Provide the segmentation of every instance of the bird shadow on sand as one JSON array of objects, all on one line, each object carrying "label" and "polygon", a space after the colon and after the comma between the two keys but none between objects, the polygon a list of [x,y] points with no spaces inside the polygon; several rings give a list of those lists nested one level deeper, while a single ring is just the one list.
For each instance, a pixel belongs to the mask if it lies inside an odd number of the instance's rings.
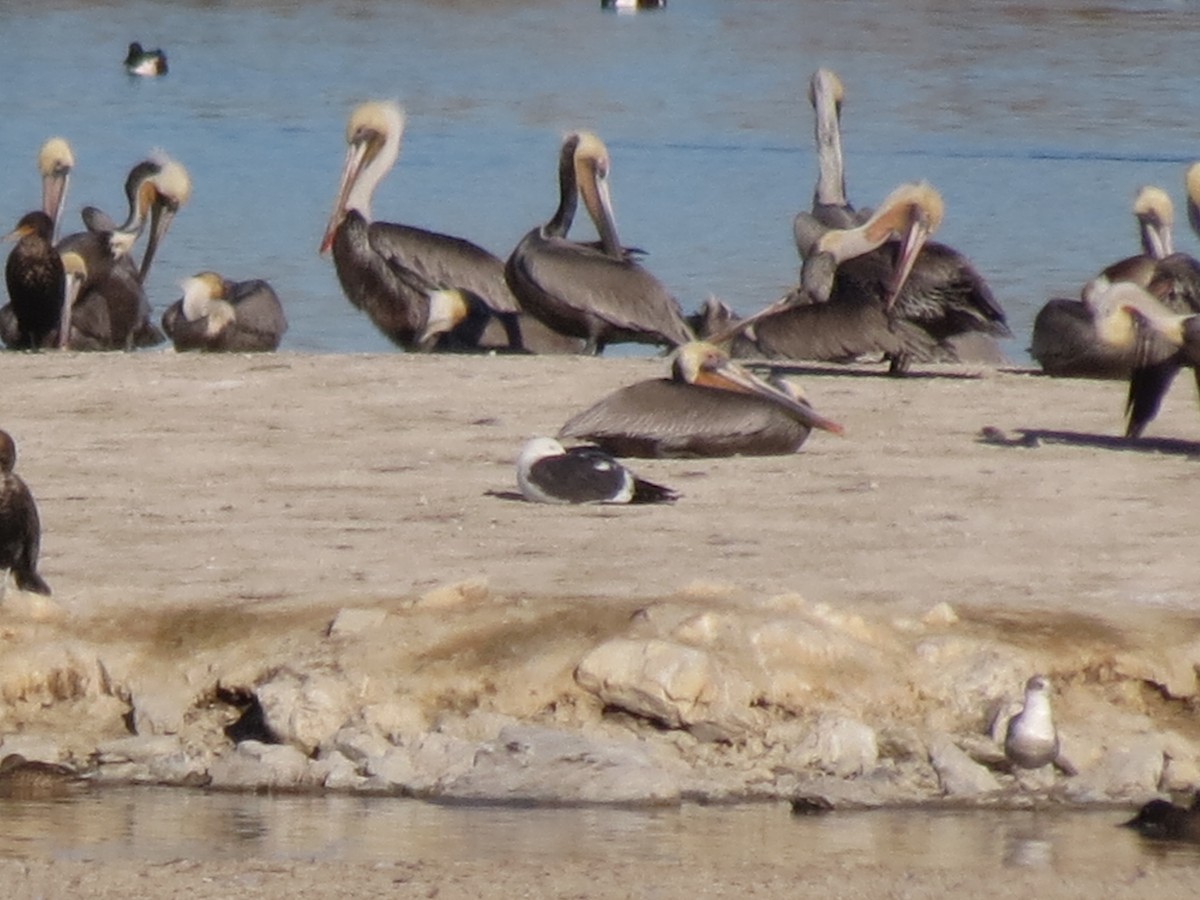
[{"label": "bird shadow on sand", "polygon": [[981,372],[958,369],[909,371],[899,375],[894,375],[889,372],[885,364],[877,368],[866,368],[867,364],[861,363],[841,364],[805,364],[765,359],[746,358],[737,361],[751,369],[767,369],[774,375],[792,377],[817,376],[828,376],[862,378],[882,378],[904,381],[936,379],[978,380],[984,376]]},{"label": "bird shadow on sand", "polygon": [[1010,435],[995,427],[988,426],[982,429],[977,440],[981,443],[1028,449],[1033,449],[1045,444],[1055,444],[1118,451],[1176,456],[1200,459],[1200,442],[1170,438],[1129,438],[1118,436],[1055,430],[1018,428]]},{"label": "bird shadow on sand", "polygon": [[508,501],[527,502],[522,494],[516,491],[496,490],[490,489],[484,492],[484,496]]}]

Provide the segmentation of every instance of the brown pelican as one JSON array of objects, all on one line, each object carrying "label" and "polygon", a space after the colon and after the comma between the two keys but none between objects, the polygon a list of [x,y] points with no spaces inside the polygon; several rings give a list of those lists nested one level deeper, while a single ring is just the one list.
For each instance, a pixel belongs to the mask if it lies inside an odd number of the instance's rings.
[{"label": "brown pelican", "polygon": [[6,308],[0,331],[7,346],[14,349],[38,349],[49,345],[58,328],[62,306],[64,274],[61,258],[52,243],[53,222],[48,214],[40,210],[27,213],[3,239],[17,241],[7,260],[5,274],[10,303]]},{"label": "brown pelican", "polygon": [[[756,341],[764,354],[775,357],[844,360],[868,353],[882,353],[891,359],[891,373],[903,374],[912,359],[958,358],[953,345],[954,338],[974,332],[998,335],[1009,333],[1001,311],[983,280],[964,257],[948,247],[927,241],[942,221],[943,201],[933,188],[924,183],[903,185],[892,193],[865,223],[850,229],[828,229],[816,239],[801,271],[801,290],[752,317]],[[805,310],[804,304],[816,301],[821,311]]]},{"label": "brown pelican", "polygon": [[808,97],[814,111],[815,132],[818,172],[811,212],[798,214],[793,224],[795,242],[802,258],[807,256],[820,232],[829,228],[846,229],[859,225],[869,217],[855,210],[847,201],[844,174],[844,164],[840,135],[840,117],[844,94],[843,83],[832,70],[821,68],[813,75],[809,87]]},{"label": "brown pelican", "polygon": [[501,346],[516,350],[524,348],[520,309],[504,280],[504,264],[491,253],[466,240],[405,225],[372,221],[371,206],[373,191],[398,158],[405,121],[402,110],[396,103],[373,101],[356,106],[349,119],[345,136],[349,145],[332,212],[320,246],[321,254],[332,248],[336,273],[348,301],[367,314],[379,330],[397,345],[408,350],[423,349],[430,331],[431,307],[445,302],[434,297],[449,290],[472,296],[504,324],[505,337]]},{"label": "brown pelican", "polygon": [[162,318],[162,328],[173,341],[176,351],[248,352],[276,350],[287,325],[281,304],[275,292],[266,281],[258,280],[232,282],[213,272],[203,272],[183,282],[183,297],[168,308]]},{"label": "brown pelican", "polygon": [[7,432],[0,430],[0,570],[11,571],[18,588],[46,595],[52,592],[37,570],[41,531],[37,507],[30,491],[21,478],[13,471],[17,456],[15,443]]},{"label": "brown pelican", "polygon": [[1116,323],[1104,339],[1128,350],[1137,360],[1132,370],[1126,407],[1128,418],[1126,437],[1138,437],[1157,414],[1163,397],[1181,368],[1193,368],[1200,388],[1200,313],[1179,314],[1136,285],[1127,282],[1114,284],[1101,296],[1101,307],[1095,314],[1098,322]]},{"label": "brown pelican", "polygon": [[680,347],[674,355],[671,377],[641,382],[619,390],[571,418],[558,432],[558,438],[591,441],[616,456],[659,457],[705,457],[788,454],[800,447],[813,427],[841,434],[842,426],[818,414],[807,402],[750,374],[713,344],[692,341]]},{"label": "brown pelican", "polygon": [[[1168,195],[1158,187],[1147,186],[1138,190],[1133,208],[1144,253],[1114,262],[1084,286],[1081,301],[1064,298],[1052,298],[1038,311],[1033,328],[1029,354],[1046,373],[1054,376],[1100,378],[1129,378],[1138,361],[1136,342],[1115,343],[1102,339],[1109,326],[1093,321],[1093,307],[1086,298],[1100,296],[1114,283],[1131,282],[1149,291],[1169,307],[1181,313],[1200,311],[1200,264],[1187,254],[1172,252],[1173,207]],[[1189,195],[1189,217],[1194,204]]]},{"label": "brown pelican", "polygon": [[[158,344],[166,339],[151,319],[152,310],[142,285],[158,247],[178,210],[190,198],[190,180],[183,166],[163,156],[134,165],[126,180],[125,191],[130,207],[126,222],[117,227],[107,215],[91,207],[83,211],[88,230],[64,238],[58,245],[60,256],[72,252],[79,256],[87,276],[71,306],[70,328],[60,337],[59,346],[79,350],[126,350]],[[148,220],[151,229],[146,248],[139,268],[128,258],[129,251]]]},{"label": "brown pelican", "polygon": [[517,462],[517,482],[522,495],[529,501],[552,504],[602,503],[613,504],[674,502],[679,495],[669,488],[639,478],[602,449],[594,446],[578,446],[565,450],[559,442],[551,438],[537,436],[525,444]]},{"label": "brown pelican", "polygon": [[[565,137],[559,153],[559,204],[551,220],[526,234],[509,257],[504,274],[523,309],[556,331],[586,340],[586,352],[600,353],[607,344],[623,342],[680,345],[694,339],[676,301],[620,244],[613,218],[608,186],[609,156],[600,138],[588,132],[572,132]],[[566,237],[574,216],[577,196],[582,198],[600,237],[600,246],[572,241]]]},{"label": "brown pelican", "polygon": [[129,75],[148,77],[154,77],[167,74],[168,70],[168,64],[166,54],[161,49],[145,50],[139,42],[131,42],[123,65]]},{"label": "brown pelican", "polygon": [[54,137],[45,141],[39,150],[37,162],[42,181],[43,210],[50,218],[54,224],[52,239],[56,239],[58,228],[65,202],[70,174],[74,165],[73,153],[67,141],[60,137]]}]

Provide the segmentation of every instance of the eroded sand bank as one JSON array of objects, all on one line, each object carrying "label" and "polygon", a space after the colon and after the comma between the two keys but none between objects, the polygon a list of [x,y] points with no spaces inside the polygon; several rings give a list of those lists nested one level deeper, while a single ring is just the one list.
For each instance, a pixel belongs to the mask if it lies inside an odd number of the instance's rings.
[{"label": "eroded sand bank", "polygon": [[[635,469],[685,495],[674,507],[568,509],[513,500],[513,459],[527,436],[553,433],[570,414],[618,386],[663,372],[662,360],[356,356],[186,357],[169,354],[0,356],[5,427],[19,443],[19,470],[39,500],[44,527],[42,572],[56,592],[48,609],[11,593],[0,611],[5,649],[0,678],[4,734],[81,761],[108,746],[105,769],[144,778],[152,765],[113,754],[134,723],[143,757],[158,748],[191,757],[167,773],[254,779],[266,763],[222,769],[238,696],[271,693],[275,728],[301,756],[304,784],[331,770],[339,787],[383,786],[368,762],[407,746],[412,787],[437,785],[429,735],[459,791],[480,790],[479,773],[454,769],[515,727],[532,758],[545,735],[581,734],[607,748],[633,742],[647,751],[638,771],[667,779],[664,796],[784,796],[799,790],[859,803],[939,797],[946,792],[928,758],[937,736],[980,741],[988,705],[1014,695],[1033,670],[1050,674],[1065,742],[1091,784],[1056,778],[1029,787],[997,775],[1005,798],[1111,799],[1119,744],[1134,745],[1128,794],[1195,783],[1200,732],[1194,717],[1197,651],[1192,519],[1200,424],[1193,393],[1182,378],[1149,432],[1168,438],[1129,448],[1116,441],[1125,386],[981,370],[937,369],[928,377],[886,379],[875,367],[803,369],[797,377],[819,410],[847,426],[845,440],[819,433],[794,457],[634,462]],[[655,722],[578,683],[576,669],[589,653],[613,640],[685,654],[691,684]],[[862,725],[873,737],[856,755],[828,748]],[[333,745],[351,767],[312,768]],[[328,633],[341,610],[356,611],[344,631]],[[405,784],[393,758],[389,785]]]}]

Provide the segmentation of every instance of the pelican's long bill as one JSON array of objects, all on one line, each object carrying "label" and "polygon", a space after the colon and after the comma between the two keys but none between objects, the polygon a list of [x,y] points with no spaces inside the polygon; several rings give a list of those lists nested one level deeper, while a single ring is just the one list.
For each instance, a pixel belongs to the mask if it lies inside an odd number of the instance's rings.
[{"label": "pelican's long bill", "polygon": [[807,403],[757,377],[710,344],[703,342],[695,342],[682,346],[677,353],[676,364],[685,370],[684,377],[693,384],[757,395],[789,410],[809,428],[816,428],[840,435],[844,435],[844,426],[820,415]]},{"label": "pelican's long bill", "polygon": [[348,147],[332,211],[319,247],[319,255],[328,252],[333,242],[335,233],[345,214],[345,206],[349,193],[361,170],[368,146],[365,142],[353,142]]}]

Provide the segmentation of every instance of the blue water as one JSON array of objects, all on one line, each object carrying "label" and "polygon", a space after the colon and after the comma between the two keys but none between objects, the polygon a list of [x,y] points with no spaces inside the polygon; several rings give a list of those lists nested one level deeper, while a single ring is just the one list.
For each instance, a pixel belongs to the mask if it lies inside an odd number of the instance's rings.
[{"label": "blue water", "polygon": [[[898,182],[925,177],[947,198],[947,216],[939,237],[972,257],[1007,311],[1016,337],[1004,349],[1022,362],[1034,313],[1049,295],[1076,295],[1083,280],[1138,246],[1129,206],[1137,186],[1154,182],[1170,190],[1182,214],[1182,170],[1200,154],[1194,44],[1200,6],[1182,2],[1077,2],[737,0],[676,0],[663,12],[617,16],[589,0],[260,2],[0,2],[0,160],[0,226],[6,228],[41,199],[33,157],[44,137],[62,133],[76,150],[66,226],[87,203],[122,211],[121,184],[130,165],[160,147],[188,166],[195,187],[153,266],[148,289],[158,311],[177,298],[180,279],[210,267],[232,278],[267,278],[278,288],[292,325],[283,347],[318,352],[383,351],[391,347],[342,296],[329,260],[315,254],[342,164],[344,119],[356,101],[379,96],[401,100],[410,116],[401,160],[375,196],[375,216],[465,236],[505,257],[526,230],[549,217],[557,198],[554,171],[559,136],[571,128],[592,127],[610,147],[614,204],[623,241],[648,250],[647,264],[689,310],[713,293],[746,313],[777,297],[797,276],[789,220],[809,204],[815,175],[807,81],[818,65],[836,69],[848,89],[843,119],[849,197],[859,205],[873,205]],[[130,40],[168,51],[171,74],[156,80],[130,78],[120,65]],[[1178,249],[1196,249],[1185,225],[1175,231]]]}]

